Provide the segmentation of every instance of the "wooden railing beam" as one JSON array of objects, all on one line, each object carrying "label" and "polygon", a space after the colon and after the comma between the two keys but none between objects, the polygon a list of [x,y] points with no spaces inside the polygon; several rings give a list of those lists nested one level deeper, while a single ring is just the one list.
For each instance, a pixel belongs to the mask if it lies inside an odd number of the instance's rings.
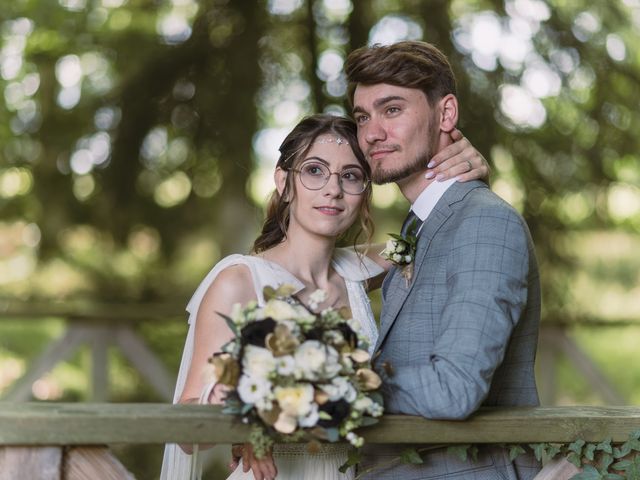
[{"label": "wooden railing beam", "polygon": [[[188,443],[236,443],[248,439],[249,427],[222,413],[218,406],[151,404],[32,403],[0,403],[0,445],[68,445]],[[593,442],[610,438],[615,442],[626,441],[630,432],[640,429],[640,407],[541,407],[537,408],[493,408],[482,409],[466,421],[433,421],[411,416],[386,416],[376,425],[360,431],[368,443],[416,443],[512,443],[571,442],[579,438]]]}]

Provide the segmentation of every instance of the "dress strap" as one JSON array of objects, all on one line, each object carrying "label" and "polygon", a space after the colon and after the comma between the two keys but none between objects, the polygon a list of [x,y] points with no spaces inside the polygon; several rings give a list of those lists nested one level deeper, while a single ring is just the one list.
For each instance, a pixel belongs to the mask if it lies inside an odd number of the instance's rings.
[{"label": "dress strap", "polygon": [[383,273],[384,269],[365,255],[358,254],[351,246],[344,248],[337,248],[334,252],[332,264],[338,274],[346,280],[357,281],[364,281]]}]

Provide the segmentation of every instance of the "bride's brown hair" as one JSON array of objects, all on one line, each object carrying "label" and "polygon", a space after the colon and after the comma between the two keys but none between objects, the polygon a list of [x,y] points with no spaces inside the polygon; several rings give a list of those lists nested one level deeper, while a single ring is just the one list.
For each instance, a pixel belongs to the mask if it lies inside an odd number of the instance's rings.
[{"label": "bride's brown hair", "polygon": [[[317,137],[326,134],[332,134],[345,140],[355,156],[366,175],[370,179],[370,168],[363,154],[358,145],[357,136],[357,131],[355,123],[347,118],[324,114],[316,114],[305,118],[299,122],[280,145],[280,156],[276,166],[287,172],[299,164],[311,147]],[[287,175],[286,183],[281,196],[276,189],[272,194],[267,206],[265,219],[261,233],[255,241],[252,250],[256,253],[264,251],[282,242],[286,237],[290,215],[290,203],[295,194],[294,175]],[[370,212],[370,204],[372,192],[372,187],[369,181],[366,190],[360,195],[364,197],[359,210],[360,227],[354,237],[354,246],[363,231],[366,236],[365,242],[369,243],[373,234],[373,223]]]}]

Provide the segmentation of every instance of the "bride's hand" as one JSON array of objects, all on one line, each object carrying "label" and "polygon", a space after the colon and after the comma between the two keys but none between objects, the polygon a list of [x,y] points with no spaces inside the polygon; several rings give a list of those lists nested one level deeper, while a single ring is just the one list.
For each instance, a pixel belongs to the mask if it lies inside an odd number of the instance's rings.
[{"label": "bride's hand", "polygon": [[454,143],[450,144],[435,155],[434,155],[429,164],[429,169],[425,177],[428,179],[435,178],[440,181],[456,177],[462,182],[477,179],[481,179],[488,183],[490,172],[490,168],[486,160],[480,153],[458,129],[455,129],[449,134]]},{"label": "bride's hand", "polygon": [[257,459],[254,454],[250,443],[245,443],[240,449],[232,450],[232,455],[241,454],[243,469],[245,473],[251,470],[255,480],[272,480],[276,478],[277,470],[270,451],[263,459]]}]

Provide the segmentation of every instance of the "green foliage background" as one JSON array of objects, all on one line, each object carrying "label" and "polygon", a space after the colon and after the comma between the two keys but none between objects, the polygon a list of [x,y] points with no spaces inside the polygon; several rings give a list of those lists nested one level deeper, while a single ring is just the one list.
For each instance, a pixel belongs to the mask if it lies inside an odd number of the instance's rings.
[{"label": "green foliage background", "polygon": [[[450,58],[459,79],[462,131],[493,165],[492,187],[521,211],[531,227],[542,273],[545,322],[572,322],[575,337],[631,403],[639,401],[640,372],[627,367],[639,338],[640,284],[638,280],[640,213],[640,112],[637,93],[640,82],[640,54],[636,40],[640,26],[640,5],[637,0],[615,0],[597,3],[581,0],[204,0],[16,0],[0,6],[0,244],[0,296],[4,301],[150,302],[184,304],[201,278],[222,255],[247,251],[260,225],[278,139],[303,115],[316,111],[345,112],[344,79],[338,72],[340,60],[353,48],[381,39],[419,38],[437,44]],[[4,318],[0,322],[0,393],[64,327],[59,319],[34,322]],[[86,400],[88,352],[82,352],[50,374],[51,399]],[[117,352],[111,352],[113,401],[160,401]],[[142,326],[150,345],[176,371],[186,326],[180,321]],[[378,239],[397,229],[407,205],[392,187],[376,188],[374,203]],[[601,401],[560,357],[558,402],[595,403]],[[160,450],[131,456],[130,466],[140,478],[154,478]],[[597,320],[599,329],[583,325]]]}]

